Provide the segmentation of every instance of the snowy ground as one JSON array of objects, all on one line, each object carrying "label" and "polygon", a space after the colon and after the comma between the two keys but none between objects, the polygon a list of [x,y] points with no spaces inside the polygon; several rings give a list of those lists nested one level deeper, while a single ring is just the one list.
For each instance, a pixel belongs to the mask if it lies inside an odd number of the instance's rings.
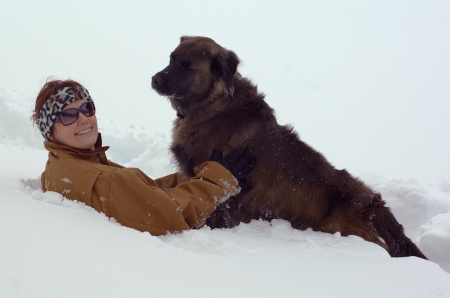
[{"label": "snowy ground", "polygon": [[[0,171],[0,232],[1,236],[0,273],[0,296],[5,297],[154,297],[208,297],[213,294],[219,297],[410,297],[450,297],[450,275],[443,270],[450,271],[450,184],[444,179],[426,186],[413,179],[385,179],[379,176],[366,174],[361,178],[375,189],[381,192],[408,235],[431,260],[427,261],[416,258],[391,258],[382,248],[354,236],[349,237],[292,229],[287,222],[279,220],[272,222],[255,221],[229,230],[212,230],[205,228],[176,235],[156,237],[121,226],[90,208],[65,199],[59,194],[41,192],[39,177],[47,157],[39,133],[31,128],[26,107],[32,100],[0,90],[0,159],[2,167]],[[113,145],[108,154],[111,158],[128,166],[138,166],[152,177],[158,177],[173,171],[167,153],[168,138],[162,134],[136,130],[121,134],[111,127],[102,131],[105,144]]]},{"label": "snowy ground", "polygon": [[[342,1],[191,0],[153,1],[66,0],[14,1],[0,0],[0,297],[398,297],[450,297],[450,83],[450,2],[446,0]],[[155,237],[126,228],[83,205],[69,201],[54,193],[41,193],[38,180],[47,158],[40,135],[29,120],[35,96],[48,76],[77,79],[90,91],[98,110],[97,116],[105,145],[111,146],[107,157],[126,166],[138,167],[154,178],[173,172],[167,152],[174,113],[167,101],[150,89],[151,76],[166,66],[170,54],[183,34],[207,36],[237,53],[242,61],[240,72],[254,81],[276,112],[281,124],[291,123],[304,141],[322,153],[338,168],[345,168],[382,194],[409,236],[431,261],[414,258],[390,258],[384,250],[359,238],[294,230],[284,221],[264,222],[257,221],[228,230],[199,230],[161,237]]]}]

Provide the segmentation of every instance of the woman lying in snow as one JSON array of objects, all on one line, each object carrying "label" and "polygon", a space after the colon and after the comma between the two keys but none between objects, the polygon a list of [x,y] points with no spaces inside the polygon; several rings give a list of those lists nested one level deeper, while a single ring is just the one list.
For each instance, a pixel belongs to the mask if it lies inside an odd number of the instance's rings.
[{"label": "woman lying in snow", "polygon": [[44,145],[49,152],[49,158],[41,178],[43,191],[55,191],[69,199],[85,203],[110,217],[114,217],[122,225],[142,231],[147,231],[154,235],[163,235],[169,232],[178,232],[203,225],[217,204],[221,203],[231,196],[240,192],[239,182],[246,182],[246,177],[252,168],[250,157],[239,150],[233,152],[222,158],[222,153],[215,151],[211,157],[211,161],[205,162],[197,167],[196,176],[188,181],[184,181],[177,173],[153,180],[137,168],[126,168],[108,160],[105,153],[109,147],[103,147],[95,113],[95,105],[87,90],[80,84],[71,80],[64,81],[56,80],[47,82],[38,94],[32,119],[38,126],[45,140]]}]

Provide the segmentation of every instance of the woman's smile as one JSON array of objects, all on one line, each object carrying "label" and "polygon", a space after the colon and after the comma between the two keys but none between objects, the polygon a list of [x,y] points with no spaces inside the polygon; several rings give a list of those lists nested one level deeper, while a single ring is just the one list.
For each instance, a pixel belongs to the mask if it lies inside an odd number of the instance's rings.
[{"label": "woman's smile", "polygon": [[75,134],[76,135],[81,135],[86,134],[92,131],[92,127],[91,127],[87,129]]}]

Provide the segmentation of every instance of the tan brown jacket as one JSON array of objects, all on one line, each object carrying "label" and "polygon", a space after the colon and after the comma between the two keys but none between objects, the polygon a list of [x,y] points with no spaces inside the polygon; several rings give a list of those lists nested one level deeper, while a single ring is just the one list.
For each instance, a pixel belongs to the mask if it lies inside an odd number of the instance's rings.
[{"label": "tan brown jacket", "polygon": [[54,191],[71,200],[82,202],[111,217],[115,218],[122,225],[142,231],[147,231],[154,235],[163,235],[169,232],[178,232],[203,225],[218,202],[238,193],[239,189],[237,181],[233,175],[218,163],[214,162],[206,162],[200,165],[195,177],[186,182],[178,174],[174,174],[154,180],[150,178],[137,168],[126,168],[107,160],[105,152],[109,147],[101,147],[101,137],[94,152],[76,149],[51,142],[44,142],[45,147],[49,152],[49,159],[46,164],[46,168],[41,177],[43,191]]}]

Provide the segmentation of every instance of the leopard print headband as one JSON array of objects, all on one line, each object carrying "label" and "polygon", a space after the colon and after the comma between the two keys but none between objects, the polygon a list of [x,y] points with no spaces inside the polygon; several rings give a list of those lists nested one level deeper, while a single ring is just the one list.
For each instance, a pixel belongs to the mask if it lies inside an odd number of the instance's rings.
[{"label": "leopard print headband", "polygon": [[50,141],[51,132],[56,118],[65,107],[71,103],[78,99],[85,99],[88,101],[93,101],[89,94],[88,90],[83,87],[77,89],[77,96],[75,97],[74,91],[72,87],[65,87],[60,89],[46,101],[40,111],[37,122],[40,131],[42,135],[46,141]]}]

